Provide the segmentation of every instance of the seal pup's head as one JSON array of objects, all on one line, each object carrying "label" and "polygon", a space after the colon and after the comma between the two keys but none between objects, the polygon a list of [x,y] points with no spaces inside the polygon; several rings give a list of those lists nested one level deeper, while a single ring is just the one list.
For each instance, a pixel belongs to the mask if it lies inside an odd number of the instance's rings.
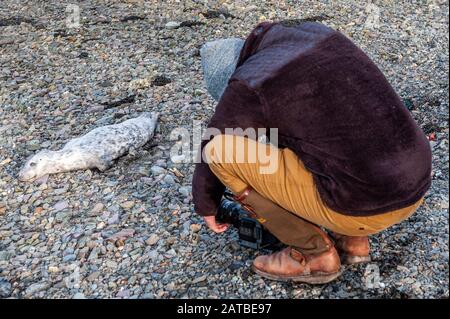
[{"label": "seal pup's head", "polygon": [[235,70],[239,59],[240,53],[245,41],[238,38],[231,38],[227,39],[221,39],[205,43],[200,50],[201,62],[207,89],[213,98],[218,101],[228,85],[228,81],[231,77]]},{"label": "seal pup's head", "polygon": [[20,181],[28,181],[36,179],[45,175],[50,172],[49,171],[51,159],[51,156],[53,152],[49,150],[43,150],[28,158],[23,167],[19,173],[18,177]]}]

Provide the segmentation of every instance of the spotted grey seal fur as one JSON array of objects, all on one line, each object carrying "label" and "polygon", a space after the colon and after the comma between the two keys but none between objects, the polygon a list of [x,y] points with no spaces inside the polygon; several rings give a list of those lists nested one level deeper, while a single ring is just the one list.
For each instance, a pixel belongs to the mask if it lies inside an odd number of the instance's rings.
[{"label": "spotted grey seal fur", "polygon": [[19,180],[24,181],[34,180],[45,175],[82,169],[97,168],[101,171],[104,171],[110,167],[115,159],[125,154],[130,150],[142,146],[153,136],[158,117],[157,113],[144,112],[138,117],[130,119],[118,124],[104,126],[96,128],[84,135],[69,141],[62,149],[57,151],[43,150],[28,159],[19,174]]}]

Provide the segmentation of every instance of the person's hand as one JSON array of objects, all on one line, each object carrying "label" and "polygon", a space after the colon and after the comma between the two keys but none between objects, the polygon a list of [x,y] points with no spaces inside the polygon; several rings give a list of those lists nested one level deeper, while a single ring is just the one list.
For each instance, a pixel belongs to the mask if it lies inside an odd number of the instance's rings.
[{"label": "person's hand", "polygon": [[224,224],[218,223],[216,221],[215,216],[207,216],[203,217],[205,222],[209,229],[210,229],[216,233],[221,233],[227,230],[229,226],[228,224]]}]

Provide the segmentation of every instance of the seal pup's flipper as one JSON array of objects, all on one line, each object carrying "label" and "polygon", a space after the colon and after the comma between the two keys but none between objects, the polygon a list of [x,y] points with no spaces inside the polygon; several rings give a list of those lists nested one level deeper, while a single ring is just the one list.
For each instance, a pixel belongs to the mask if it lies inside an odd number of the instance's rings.
[{"label": "seal pup's flipper", "polygon": [[95,165],[99,171],[103,172],[107,170],[113,165],[114,161],[113,159],[109,158],[106,157],[108,156],[101,156]]}]

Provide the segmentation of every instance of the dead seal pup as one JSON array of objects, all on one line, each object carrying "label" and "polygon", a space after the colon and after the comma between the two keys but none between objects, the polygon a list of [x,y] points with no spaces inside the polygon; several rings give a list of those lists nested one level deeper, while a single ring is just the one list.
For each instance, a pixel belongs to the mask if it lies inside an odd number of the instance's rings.
[{"label": "dead seal pup", "polygon": [[80,137],[71,140],[59,151],[43,150],[28,159],[19,174],[19,180],[24,181],[28,181],[36,179],[45,175],[76,170],[92,168],[97,168],[101,171],[104,171],[110,167],[115,159],[127,153],[130,149],[141,147],[153,136],[158,117],[157,113],[144,112],[138,117],[130,119],[118,124],[103,126],[95,129]]}]

